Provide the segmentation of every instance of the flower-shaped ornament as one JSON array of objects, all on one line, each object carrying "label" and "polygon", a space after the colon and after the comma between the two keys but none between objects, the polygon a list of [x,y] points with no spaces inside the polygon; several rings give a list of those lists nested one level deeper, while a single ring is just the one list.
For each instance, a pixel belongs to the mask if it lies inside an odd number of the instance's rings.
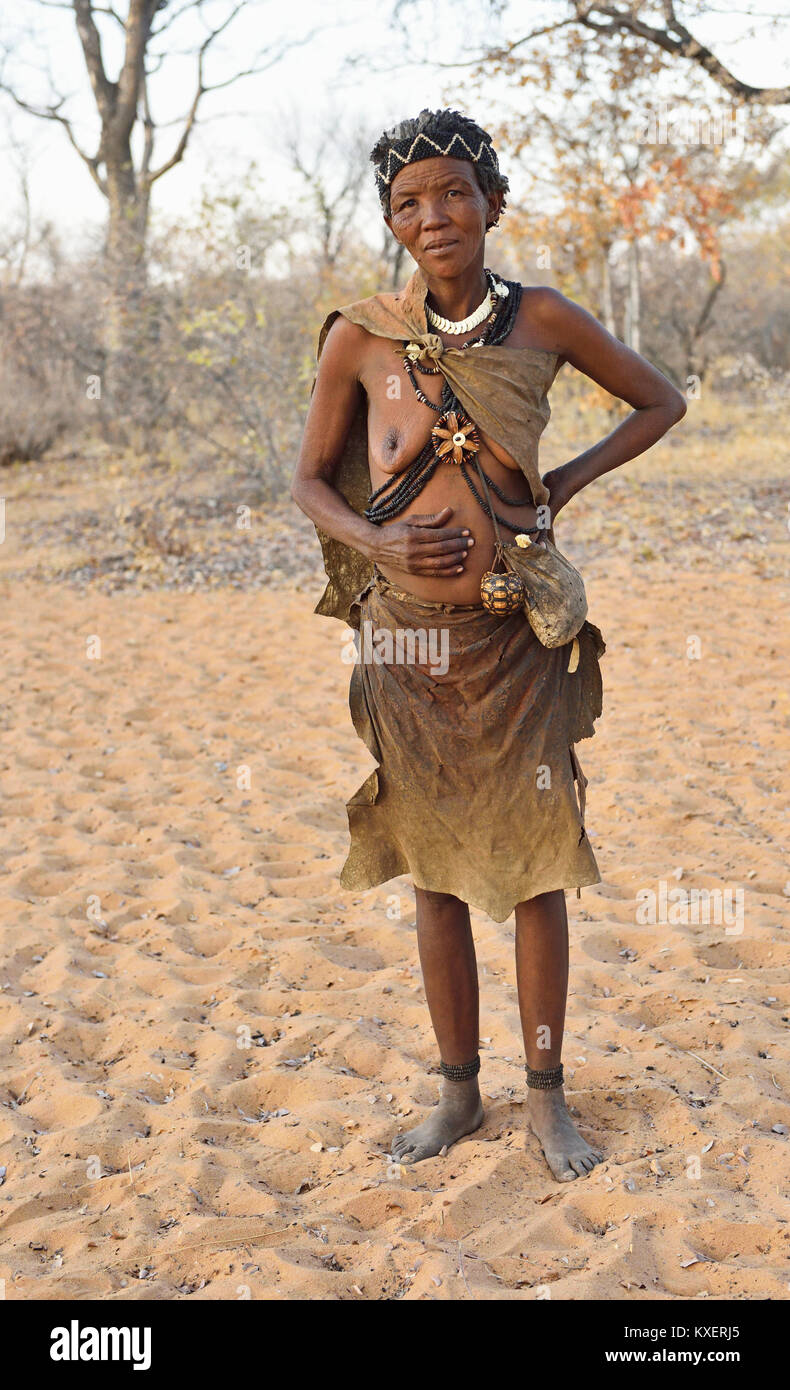
[{"label": "flower-shaped ornament", "polygon": [[432,431],[432,439],[435,451],[438,457],[459,465],[463,462],[465,457],[476,454],[480,448],[478,432],[473,422],[464,415],[459,416],[454,412],[449,412],[439,419]]}]

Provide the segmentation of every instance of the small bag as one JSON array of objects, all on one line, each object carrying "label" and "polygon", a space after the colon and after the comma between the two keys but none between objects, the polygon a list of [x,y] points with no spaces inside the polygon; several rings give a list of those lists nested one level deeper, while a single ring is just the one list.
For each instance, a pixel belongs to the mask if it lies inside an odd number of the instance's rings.
[{"label": "small bag", "polygon": [[[525,614],[536,637],[547,648],[563,647],[575,638],[586,620],[588,608],[584,585],[581,575],[543,531],[539,539],[523,547],[513,543],[503,543],[483,472],[475,458],[496,535],[495,553],[508,572],[519,577],[523,585]],[[483,585],[494,576],[492,571],[483,577]]]}]

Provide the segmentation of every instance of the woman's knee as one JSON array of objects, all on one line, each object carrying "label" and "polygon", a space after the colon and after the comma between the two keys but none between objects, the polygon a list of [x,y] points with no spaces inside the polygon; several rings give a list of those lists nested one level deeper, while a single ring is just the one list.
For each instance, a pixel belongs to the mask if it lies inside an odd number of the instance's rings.
[{"label": "woman's knee", "polygon": [[515,910],[516,925],[537,922],[542,924],[547,921],[554,920],[567,922],[567,912],[564,889],[558,889],[544,892],[517,904]]},{"label": "woman's knee", "polygon": [[452,894],[419,888],[415,886],[415,894],[418,906],[424,907],[432,913],[455,912],[466,907],[465,903],[460,899]]}]

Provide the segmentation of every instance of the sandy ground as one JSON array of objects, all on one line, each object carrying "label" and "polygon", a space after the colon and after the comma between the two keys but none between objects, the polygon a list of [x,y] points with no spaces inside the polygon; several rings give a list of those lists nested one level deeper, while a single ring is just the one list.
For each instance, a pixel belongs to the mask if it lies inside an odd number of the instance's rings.
[{"label": "sandy ground", "polygon": [[[420,1118],[437,1094],[436,1054],[417,967],[413,898],[404,878],[361,896],[341,892],[336,877],[346,851],[345,801],[371,765],[349,722],[341,625],[311,615],[317,591],[107,592],[48,584],[0,569],[3,644],[0,1026],[0,1268],[7,1298],[552,1299],[786,1298],[790,1284],[787,797],[789,584],[785,560],[726,564],[698,549],[677,574],[671,551],[634,564],[631,550],[597,548],[586,571],[591,614],[606,636],[604,719],[579,752],[589,781],[587,823],[604,882],[568,897],[573,963],[565,1053],[569,1095],[583,1129],[608,1156],[589,1180],[557,1185],[524,1127],[523,1061],[513,971],[513,927],[473,914],[482,984],[483,1128],[444,1157],[399,1170],[386,1158],[391,1135]],[[743,920],[637,922],[636,893],[697,888],[742,892]],[[772,555],[788,544],[777,528]]]}]

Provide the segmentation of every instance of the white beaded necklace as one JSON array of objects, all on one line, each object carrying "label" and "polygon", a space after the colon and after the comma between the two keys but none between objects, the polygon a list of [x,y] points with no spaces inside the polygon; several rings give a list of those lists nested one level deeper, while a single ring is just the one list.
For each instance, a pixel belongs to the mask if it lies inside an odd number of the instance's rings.
[{"label": "white beaded necklace", "polygon": [[441,332],[451,335],[463,335],[473,330],[490,315],[492,308],[492,288],[500,298],[506,296],[508,292],[507,286],[499,282],[494,281],[492,277],[485,297],[477,309],[464,319],[459,321],[452,321],[436,313],[426,304],[426,317],[431,326]]}]

